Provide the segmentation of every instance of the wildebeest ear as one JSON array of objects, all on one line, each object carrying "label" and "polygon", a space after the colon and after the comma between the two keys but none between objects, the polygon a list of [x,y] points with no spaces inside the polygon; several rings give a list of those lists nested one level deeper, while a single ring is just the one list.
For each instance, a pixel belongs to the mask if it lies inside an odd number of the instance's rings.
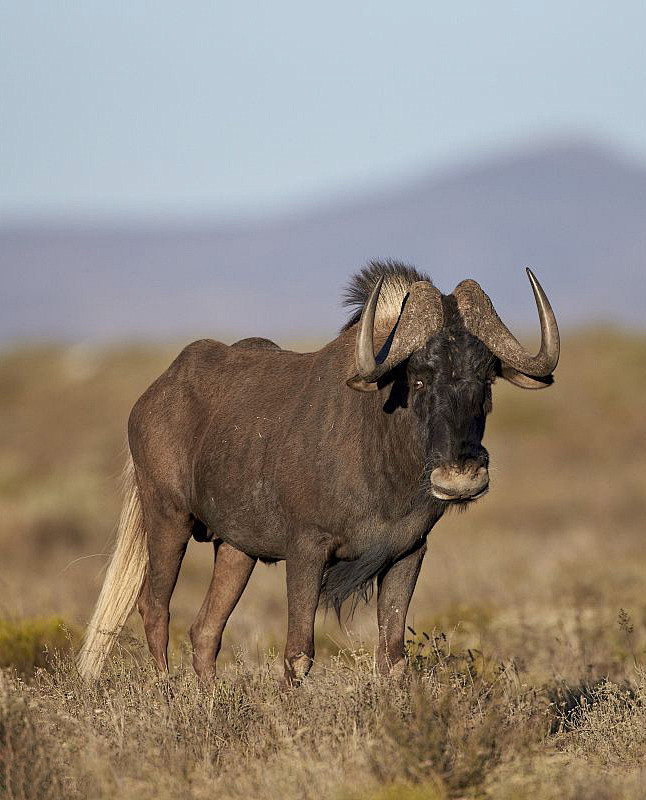
[{"label": "wildebeest ear", "polygon": [[377,382],[370,382],[366,381],[358,375],[358,374],[346,381],[346,385],[357,391],[368,392],[376,391],[378,388]]},{"label": "wildebeest ear", "polygon": [[520,388],[533,390],[545,388],[553,384],[554,378],[551,374],[541,378],[535,378],[518,371],[506,364],[501,364],[500,372],[501,377]]}]

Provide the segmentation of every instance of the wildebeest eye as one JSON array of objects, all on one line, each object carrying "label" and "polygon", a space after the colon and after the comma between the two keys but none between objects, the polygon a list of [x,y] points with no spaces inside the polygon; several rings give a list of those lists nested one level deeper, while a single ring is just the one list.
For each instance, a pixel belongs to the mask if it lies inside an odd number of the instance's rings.
[{"label": "wildebeest eye", "polygon": [[415,380],[413,384],[413,388],[417,391],[421,389],[424,385],[423,381],[418,379],[419,380]]}]

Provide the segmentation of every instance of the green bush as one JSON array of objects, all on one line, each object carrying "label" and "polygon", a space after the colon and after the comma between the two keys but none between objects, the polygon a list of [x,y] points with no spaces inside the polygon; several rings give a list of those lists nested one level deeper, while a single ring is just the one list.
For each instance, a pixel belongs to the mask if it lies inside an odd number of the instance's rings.
[{"label": "green bush", "polygon": [[12,668],[24,676],[31,676],[38,667],[46,667],[50,664],[53,654],[68,651],[77,646],[80,640],[80,633],[67,627],[60,616],[54,615],[43,618],[16,620],[0,619],[0,668]]},{"label": "green bush", "polygon": [[447,794],[442,787],[436,782],[424,782],[417,784],[397,781],[386,785],[378,789],[366,792],[344,796],[344,800],[445,800]]}]

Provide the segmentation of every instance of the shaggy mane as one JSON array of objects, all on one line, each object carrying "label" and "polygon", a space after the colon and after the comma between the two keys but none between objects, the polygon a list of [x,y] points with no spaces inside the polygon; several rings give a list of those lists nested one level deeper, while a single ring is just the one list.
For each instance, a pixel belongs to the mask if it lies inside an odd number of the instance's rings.
[{"label": "shaggy mane", "polygon": [[415,267],[393,260],[372,260],[363,269],[352,277],[343,295],[343,305],[352,308],[351,316],[341,330],[346,330],[359,321],[362,309],[378,279],[383,276],[384,280],[380,294],[375,317],[375,325],[397,319],[401,310],[402,303],[412,283],[424,280],[430,282],[430,278],[426,275],[419,272]]}]

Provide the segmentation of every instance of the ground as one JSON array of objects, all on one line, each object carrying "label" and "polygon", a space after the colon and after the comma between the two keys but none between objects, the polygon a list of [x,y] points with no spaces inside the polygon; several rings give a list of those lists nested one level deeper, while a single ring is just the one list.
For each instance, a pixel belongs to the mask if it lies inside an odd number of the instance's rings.
[{"label": "ground", "polygon": [[646,336],[598,329],[566,333],[554,388],[531,393],[498,382],[485,442],[491,454],[491,493],[465,514],[449,514],[434,531],[409,616],[411,665],[401,682],[383,681],[374,673],[375,610],[367,607],[339,627],[333,615],[319,614],[315,668],[301,689],[283,692],[279,678],[286,619],[283,566],[258,567],[225,635],[219,682],[210,694],[197,686],[190,670],[187,633],[208,584],[212,559],[209,544],[191,543],[172,605],[171,679],[158,680],[142,647],[140,621],[134,616],[98,687],[86,688],[76,675],[70,655],[96,598],[119,506],[118,477],[124,459],[126,415],[137,396],[171,359],[179,347],[37,347],[14,349],[0,357],[0,797],[102,797],[337,798],[341,800],[462,797],[645,798],[646,709]]}]

